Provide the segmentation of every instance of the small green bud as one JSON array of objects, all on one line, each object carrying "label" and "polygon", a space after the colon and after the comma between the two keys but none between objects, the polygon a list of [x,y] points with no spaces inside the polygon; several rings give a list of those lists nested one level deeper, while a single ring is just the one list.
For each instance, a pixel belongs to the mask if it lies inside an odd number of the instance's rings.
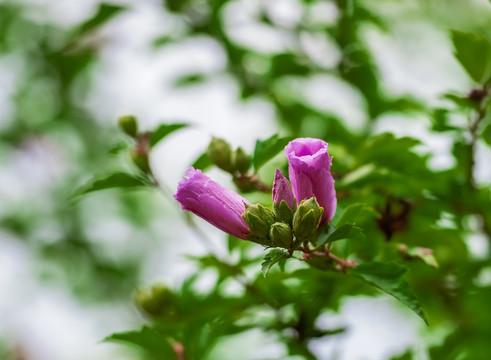
[{"label": "small green bud", "polygon": [[277,222],[272,225],[270,229],[269,236],[272,241],[272,246],[277,247],[290,248],[292,244],[293,238],[293,234],[290,226],[282,222]]},{"label": "small green bud", "polygon": [[148,289],[139,289],[135,292],[134,296],[134,300],[137,306],[143,310],[146,313],[152,316],[161,316],[165,313],[171,311],[173,306],[174,300],[174,295],[165,285],[161,284],[157,284]]},{"label": "small green bud", "polygon": [[147,174],[151,172],[150,166],[149,163],[148,154],[142,153],[144,154],[140,153],[137,149],[132,149],[130,154],[131,158],[135,165],[142,171]]},{"label": "small green bud", "polygon": [[125,115],[127,116],[123,116],[119,117],[118,122],[120,128],[121,128],[123,132],[132,137],[136,137],[138,130],[138,126],[136,117],[131,115]]},{"label": "small green bud", "polygon": [[307,241],[315,235],[317,231],[324,209],[320,207],[315,198],[313,197],[307,200],[302,200],[298,208],[293,217],[293,231],[297,240],[301,242]]},{"label": "small green bud", "polygon": [[292,225],[292,222],[293,218],[296,208],[296,203],[293,210],[288,205],[285,200],[281,200],[280,204],[276,203],[278,202],[273,202],[274,213],[276,217],[276,220],[280,221],[286,224]]},{"label": "small green bud", "polygon": [[[269,231],[271,226],[275,221],[273,213],[267,208],[260,204],[245,204],[245,211],[242,216],[251,231],[251,235],[260,239],[265,240],[269,238]],[[248,240],[255,241],[250,239]]]},{"label": "small green bud", "polygon": [[241,147],[238,147],[236,151],[232,154],[232,161],[233,169],[238,172],[241,173],[246,173],[248,170],[250,166],[251,158]]},{"label": "small green bud", "polygon": [[207,149],[207,153],[209,157],[215,165],[224,170],[228,172],[233,172],[232,161],[232,151],[230,145],[224,140],[219,138],[213,137]]}]

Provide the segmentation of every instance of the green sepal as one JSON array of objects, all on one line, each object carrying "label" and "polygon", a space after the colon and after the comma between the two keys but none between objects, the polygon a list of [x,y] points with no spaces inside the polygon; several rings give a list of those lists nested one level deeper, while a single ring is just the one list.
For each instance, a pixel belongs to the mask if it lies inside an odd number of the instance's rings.
[{"label": "green sepal", "polygon": [[293,217],[294,214],[296,209],[296,205],[295,204],[293,210],[289,207],[285,200],[281,200],[279,204],[276,202],[273,203],[274,211],[277,222],[278,221],[282,222],[286,224],[292,225]]},{"label": "green sepal", "polygon": [[271,226],[275,221],[272,211],[260,204],[245,204],[245,211],[242,217],[249,227],[251,233],[261,239],[265,240],[269,238],[269,230]]},{"label": "green sepal", "polygon": [[287,249],[291,247],[293,239],[293,234],[291,229],[289,225],[282,222],[275,222],[271,227],[269,233],[270,238],[272,243],[271,247],[282,247]]}]

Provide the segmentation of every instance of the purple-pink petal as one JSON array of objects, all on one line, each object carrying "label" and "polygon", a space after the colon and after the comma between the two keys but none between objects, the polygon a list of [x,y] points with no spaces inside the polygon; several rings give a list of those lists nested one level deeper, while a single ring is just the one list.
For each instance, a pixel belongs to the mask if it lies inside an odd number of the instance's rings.
[{"label": "purple-pink petal", "polygon": [[274,203],[280,204],[283,199],[291,209],[294,209],[295,200],[293,192],[290,183],[279,169],[276,169],[272,192],[273,202]]},{"label": "purple-pink petal", "polygon": [[308,199],[315,196],[320,206],[324,208],[321,224],[332,219],[335,213],[337,203],[333,178],[330,172],[331,158],[328,154],[328,144],[320,139],[306,138],[299,138],[292,141],[286,146],[285,151],[289,164],[289,177],[292,184],[294,194],[297,200],[297,205],[304,199]]},{"label": "purple-pink petal", "polygon": [[245,235],[251,233],[242,216],[245,210],[244,204],[249,202],[247,200],[235,192],[224,187],[212,180],[200,171],[190,167],[186,172],[184,179],[179,182],[176,194],[174,196],[176,200],[180,202],[182,209],[190,211],[202,218],[223,231],[238,238],[246,239]]}]

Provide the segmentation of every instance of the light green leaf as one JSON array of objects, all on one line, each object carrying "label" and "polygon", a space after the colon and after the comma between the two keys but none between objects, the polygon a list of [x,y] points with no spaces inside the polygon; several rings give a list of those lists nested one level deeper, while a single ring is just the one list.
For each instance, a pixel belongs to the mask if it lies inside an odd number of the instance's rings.
[{"label": "light green leaf", "polygon": [[126,173],[118,172],[99,179],[94,180],[88,184],[80,188],[74,195],[81,195],[96,191],[113,188],[129,188],[146,187],[152,185],[147,179],[128,174]]},{"label": "light green leaf", "polygon": [[455,49],[455,55],[458,60],[472,79],[479,83],[486,80],[490,74],[491,66],[491,43],[485,36],[478,34],[467,33],[456,31],[452,31],[452,38]]},{"label": "light green leaf", "polygon": [[481,137],[487,145],[491,146],[491,123],[484,128],[481,134]]},{"label": "light green leaf", "polygon": [[153,147],[164,138],[171,133],[175,131],[188,126],[187,124],[181,123],[176,123],[172,124],[162,124],[159,126],[157,128],[152,134],[150,138],[150,147]]},{"label": "light green leaf", "polygon": [[431,266],[437,268],[439,267],[435,257],[432,250],[427,248],[421,247],[410,247],[407,249],[407,253],[410,257],[417,258],[418,258],[425,262],[426,264]]},{"label": "light green leaf", "polygon": [[253,158],[253,166],[256,171],[268,161],[278,154],[292,139],[291,137],[285,137],[279,138],[278,134],[276,134],[263,141],[261,140],[257,140],[254,151]]},{"label": "light green leaf", "polygon": [[362,279],[366,282],[391,295],[397,299],[412,310],[427,323],[425,315],[418,301],[411,291],[407,282],[403,279],[403,275],[406,273],[407,269],[394,263],[376,262],[368,262],[359,265],[350,270],[350,274],[358,277]]},{"label": "light green leaf", "polygon": [[327,231],[320,235],[317,244],[321,245],[332,242],[338,240],[357,237],[363,235],[363,229],[352,224],[346,223],[337,228],[332,224],[327,230]]},{"label": "light green leaf", "polygon": [[147,352],[152,355],[154,359],[165,360],[175,358],[175,352],[167,339],[148,327],[144,326],[141,330],[113,334],[103,340],[106,342],[121,342],[135,346]]},{"label": "light green leaf", "polygon": [[374,216],[378,216],[378,213],[371,207],[366,204],[362,203],[357,203],[351,205],[344,209],[336,223],[338,227],[345,224],[350,223],[356,223],[356,220],[362,217],[367,215]]},{"label": "light green leaf", "polygon": [[261,268],[265,277],[273,265],[283,260],[285,260],[290,257],[289,253],[283,250],[279,249],[273,249],[267,254],[266,254],[261,265]]}]

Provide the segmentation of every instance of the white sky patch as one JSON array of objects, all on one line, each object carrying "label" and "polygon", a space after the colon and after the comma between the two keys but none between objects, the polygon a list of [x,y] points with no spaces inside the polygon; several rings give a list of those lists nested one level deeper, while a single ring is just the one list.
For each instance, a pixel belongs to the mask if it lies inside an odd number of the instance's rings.
[{"label": "white sky patch", "polygon": [[321,329],[333,329],[341,327],[345,327],[347,331],[338,335],[331,336],[311,341],[311,348],[319,360],[337,359],[350,360],[371,360],[388,359],[393,355],[403,352],[409,347],[421,350],[424,345],[421,336],[421,330],[425,325],[422,320],[409,310],[402,307],[393,299],[388,296],[374,298],[366,297],[356,297],[346,298],[343,302],[339,314],[329,312],[325,313],[318,319],[317,326]]},{"label": "white sky patch", "polygon": [[443,93],[453,90],[462,91],[471,87],[470,79],[452,54],[452,46],[447,35],[427,22],[401,21],[396,24],[392,24],[390,33],[383,33],[372,25],[363,27],[363,35],[378,66],[378,70],[381,75],[381,83],[387,94],[398,96],[412,94],[433,106],[439,103],[438,97]]},{"label": "white sky patch", "polygon": [[399,137],[407,136],[416,138],[422,141],[422,145],[414,147],[414,151],[423,154],[430,154],[429,167],[435,170],[441,170],[450,168],[455,165],[455,160],[451,153],[453,138],[447,134],[431,132],[429,129],[430,125],[429,120],[419,116],[408,117],[398,114],[387,114],[377,119],[373,130],[375,134],[386,132],[390,132]]}]

